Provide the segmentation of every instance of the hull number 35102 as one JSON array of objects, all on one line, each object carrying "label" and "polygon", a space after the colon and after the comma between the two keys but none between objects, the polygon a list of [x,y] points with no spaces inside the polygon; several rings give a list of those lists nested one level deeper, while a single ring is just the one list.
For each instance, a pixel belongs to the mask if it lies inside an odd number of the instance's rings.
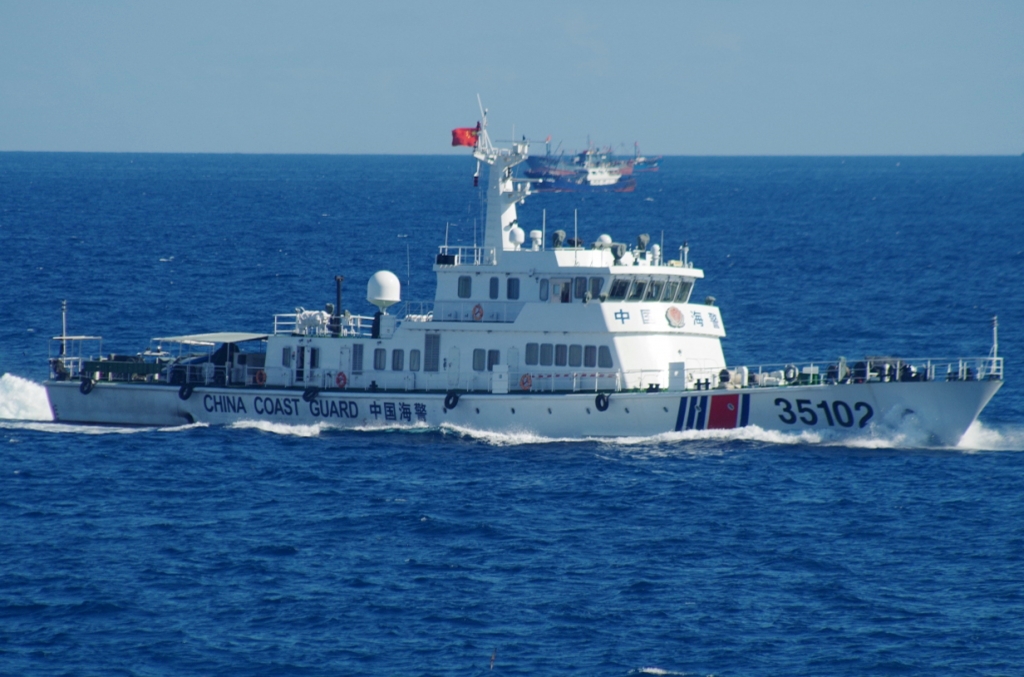
[{"label": "hull number 35102", "polygon": [[815,404],[809,399],[796,399],[795,404],[785,398],[774,399],[774,404],[782,409],[778,416],[784,424],[795,424],[799,421],[805,425],[812,426],[818,425],[820,419],[829,426],[838,426],[849,428],[856,424],[859,428],[864,428],[873,416],[873,409],[869,403],[859,401],[852,405],[840,400],[829,402],[823,400]]}]

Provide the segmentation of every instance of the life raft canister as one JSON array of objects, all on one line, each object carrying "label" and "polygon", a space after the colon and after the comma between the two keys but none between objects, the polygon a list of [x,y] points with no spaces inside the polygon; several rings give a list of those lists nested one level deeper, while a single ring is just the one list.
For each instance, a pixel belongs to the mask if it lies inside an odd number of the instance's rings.
[{"label": "life raft canister", "polygon": [[472,316],[474,321],[481,321],[484,315],[484,310],[480,304],[476,304],[472,311]]},{"label": "life raft canister", "polygon": [[532,386],[532,376],[528,373],[522,375],[519,382],[520,388],[525,391],[531,390]]},{"label": "life raft canister", "polygon": [[335,379],[337,387],[340,389],[344,389],[347,384],[347,375],[343,372],[338,372]]}]

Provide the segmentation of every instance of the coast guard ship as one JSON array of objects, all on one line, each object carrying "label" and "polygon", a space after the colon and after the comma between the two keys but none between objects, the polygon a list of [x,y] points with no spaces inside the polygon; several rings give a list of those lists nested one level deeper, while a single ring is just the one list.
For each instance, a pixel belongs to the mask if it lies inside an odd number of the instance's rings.
[{"label": "coast guard ship", "polygon": [[343,428],[451,426],[488,431],[520,431],[555,437],[649,436],[667,432],[757,426],[763,429],[863,436],[890,434],[910,424],[933,444],[954,446],[1004,381],[995,335],[989,356],[943,359],[879,357],[758,367],[730,366],[723,355],[724,315],[712,298],[693,302],[694,287],[705,275],[690,262],[686,247],[672,260],[644,234],[628,246],[604,235],[588,243],[560,231],[526,230],[518,223],[516,206],[532,192],[529,179],[516,179],[512,169],[528,157],[526,141],[498,149],[488,137],[485,111],[482,125],[454,130],[453,140],[472,147],[476,160],[489,166],[485,234],[482,246],[441,246],[435,258],[436,292],[432,303],[393,314],[402,297],[397,276],[381,270],[367,282],[367,300],[379,309],[371,318],[342,310],[340,277],[336,301],[322,310],[275,315],[272,331],[201,334],[154,338],[150,349],[135,355],[102,355],[102,338],[64,332],[51,341],[50,377],[44,384],[56,422],[156,426],[255,420],[292,424],[323,423]]}]

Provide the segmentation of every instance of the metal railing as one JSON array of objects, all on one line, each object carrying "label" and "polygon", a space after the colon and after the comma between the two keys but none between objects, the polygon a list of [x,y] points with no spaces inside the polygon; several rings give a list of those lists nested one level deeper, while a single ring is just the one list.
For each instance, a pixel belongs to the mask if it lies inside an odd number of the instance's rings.
[{"label": "metal railing", "polygon": [[497,259],[494,247],[469,246],[456,246],[440,245],[436,263],[440,265],[465,266],[497,265]]}]

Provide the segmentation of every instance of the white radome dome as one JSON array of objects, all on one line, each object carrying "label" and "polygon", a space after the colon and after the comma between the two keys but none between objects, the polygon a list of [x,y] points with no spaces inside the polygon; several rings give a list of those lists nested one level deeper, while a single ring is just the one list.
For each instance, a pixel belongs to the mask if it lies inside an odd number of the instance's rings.
[{"label": "white radome dome", "polygon": [[613,241],[610,235],[606,234],[601,234],[597,241],[602,244],[606,245],[610,245]]},{"label": "white radome dome", "polygon": [[397,276],[389,271],[383,270],[375,273],[369,280],[367,286],[367,301],[376,306],[382,311],[394,304],[400,302],[400,295],[401,285]]},{"label": "white radome dome", "polygon": [[525,240],[525,231],[517,225],[511,228],[509,234],[509,238],[512,243],[518,246],[524,244]]}]

